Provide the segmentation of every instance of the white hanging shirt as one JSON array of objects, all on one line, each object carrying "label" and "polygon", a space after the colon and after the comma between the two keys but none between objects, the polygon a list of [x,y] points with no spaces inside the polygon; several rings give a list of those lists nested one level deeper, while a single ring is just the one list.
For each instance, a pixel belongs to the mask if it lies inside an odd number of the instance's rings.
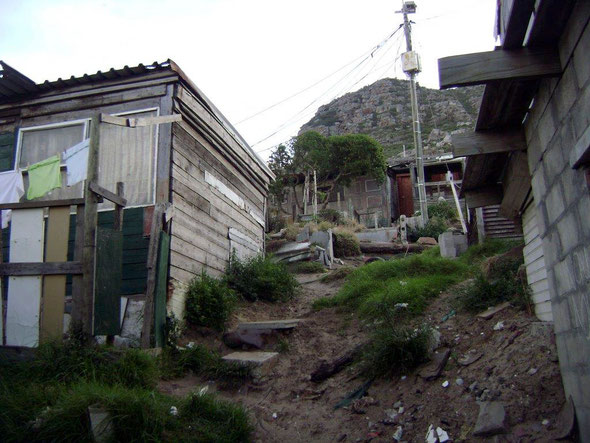
[{"label": "white hanging shirt", "polygon": [[87,176],[87,169],[89,146],[89,139],[87,139],[66,150],[63,154],[63,159],[66,165],[67,173],[67,186],[72,186],[81,181],[85,180]]},{"label": "white hanging shirt", "polygon": [[[0,173],[0,203],[15,203],[20,201],[20,199],[24,194],[24,185],[21,171],[17,169],[18,170],[4,172]],[[11,215],[11,210],[2,210],[2,229],[7,228]]]}]

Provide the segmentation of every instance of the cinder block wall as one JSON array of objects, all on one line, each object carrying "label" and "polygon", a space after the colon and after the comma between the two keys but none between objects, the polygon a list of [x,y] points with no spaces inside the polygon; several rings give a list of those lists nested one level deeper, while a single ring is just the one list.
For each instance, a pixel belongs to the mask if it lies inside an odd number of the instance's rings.
[{"label": "cinder block wall", "polygon": [[590,15],[590,1],[578,2],[559,44],[560,58],[565,69],[561,78],[544,80],[535,98],[534,105],[525,123],[529,165],[546,263],[560,364],[566,396],[573,396],[582,438],[585,442],[590,441],[590,188],[586,185],[585,169],[572,170],[569,162],[570,152],[590,123],[590,27],[588,23]]}]

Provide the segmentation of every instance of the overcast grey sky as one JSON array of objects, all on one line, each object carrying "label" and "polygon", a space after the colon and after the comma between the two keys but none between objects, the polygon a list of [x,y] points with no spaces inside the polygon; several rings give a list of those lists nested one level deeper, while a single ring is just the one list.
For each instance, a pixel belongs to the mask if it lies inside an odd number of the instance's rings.
[{"label": "overcast grey sky", "polygon": [[[384,77],[404,77],[398,55],[405,50],[403,32],[399,32],[355,70],[364,55],[394,31],[402,21],[402,15],[394,13],[401,8],[401,0],[154,0],[0,0],[0,58],[37,82],[143,63],[173,59],[216,105],[262,157],[267,157],[270,147],[296,134],[300,126],[311,118],[319,106],[342,94],[362,87]],[[412,16],[415,48],[422,57],[423,70],[418,79],[423,86],[438,88],[437,59],[445,56],[494,49],[493,31],[495,0],[416,0],[419,12]],[[285,103],[244,122],[245,118],[296,93],[340,69],[336,74]],[[275,132],[274,136],[256,143]]]}]

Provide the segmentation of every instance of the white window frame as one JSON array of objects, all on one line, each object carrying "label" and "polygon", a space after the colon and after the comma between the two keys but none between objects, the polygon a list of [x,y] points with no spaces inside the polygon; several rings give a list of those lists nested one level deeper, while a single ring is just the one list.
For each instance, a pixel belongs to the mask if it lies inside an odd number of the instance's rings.
[{"label": "white window frame", "polygon": [[[22,150],[22,143],[23,133],[28,132],[72,126],[76,126],[83,123],[82,136],[82,141],[89,138],[90,121],[89,117],[84,119],[79,119],[70,121],[55,123],[19,128],[17,139],[17,148],[15,157],[14,170],[19,169],[23,171],[27,171],[28,167],[21,168],[19,167]],[[61,155],[60,158],[60,165],[63,166],[61,162]]]},{"label": "white window frame", "polygon": [[[19,168],[22,145],[22,138],[24,132],[57,128],[78,125],[83,123],[82,141],[89,138],[90,124],[91,118],[83,118],[69,121],[54,123],[18,128],[17,146],[13,171],[19,169],[26,172],[29,168]],[[159,125],[155,125],[156,127],[154,142],[155,143],[154,156],[152,160],[153,176],[152,174],[153,184],[153,197],[151,202],[139,205],[127,206],[124,208],[137,208],[155,206],[157,183],[157,161],[159,150]],[[156,116],[160,116],[160,107],[149,107],[151,108],[135,109],[111,114],[117,116],[128,116],[145,112],[156,111]],[[111,211],[114,209],[99,209],[98,212]],[[60,162],[60,166],[66,165]]]}]

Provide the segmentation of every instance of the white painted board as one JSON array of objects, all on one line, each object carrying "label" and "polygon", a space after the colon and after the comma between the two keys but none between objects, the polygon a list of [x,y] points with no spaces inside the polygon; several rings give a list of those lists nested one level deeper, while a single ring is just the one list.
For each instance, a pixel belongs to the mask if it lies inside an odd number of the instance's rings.
[{"label": "white painted board", "polygon": [[[37,347],[39,340],[39,326],[42,280],[42,276],[18,276],[9,278],[6,323],[6,345],[29,347]],[[14,210],[12,214],[10,241],[10,255],[9,262],[43,262],[43,247],[44,227],[43,209],[36,209]]]}]

